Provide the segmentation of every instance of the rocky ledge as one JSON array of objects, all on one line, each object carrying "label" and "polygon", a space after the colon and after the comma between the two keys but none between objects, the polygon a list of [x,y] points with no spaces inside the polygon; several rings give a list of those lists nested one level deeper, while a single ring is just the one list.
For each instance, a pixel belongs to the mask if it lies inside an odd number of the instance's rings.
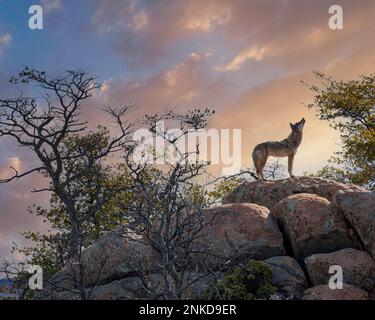
[{"label": "rocky ledge", "polygon": [[[308,177],[298,177],[282,180],[245,182],[225,197],[222,205],[207,210],[206,214],[207,220],[214,215],[219,217],[202,232],[208,233],[213,253],[222,254],[234,261],[258,260],[267,264],[272,272],[272,284],[277,290],[277,298],[314,300],[329,299],[375,299],[375,193],[353,185],[347,185],[330,180]],[[129,232],[124,228],[118,228],[105,235],[98,241],[84,251],[83,262],[86,272],[85,281],[89,286],[98,283],[92,291],[91,299],[132,299],[147,298],[147,292],[141,290],[140,280],[132,271],[132,264],[142,265],[156,283],[160,277],[159,256],[147,243],[145,239]],[[217,276],[223,273],[219,262],[208,260],[207,263],[213,271],[210,276],[204,276],[191,287],[193,297],[197,297],[210,285],[213,275]],[[344,284],[341,289],[330,289],[329,284],[331,266],[341,267]],[[73,299],[80,298],[69,291],[59,291],[47,297],[58,299]],[[70,265],[55,276],[55,279],[74,272],[74,266]],[[95,275],[99,265],[104,265],[99,278]],[[194,265],[194,276],[203,271]],[[64,286],[74,286],[65,279]]]}]

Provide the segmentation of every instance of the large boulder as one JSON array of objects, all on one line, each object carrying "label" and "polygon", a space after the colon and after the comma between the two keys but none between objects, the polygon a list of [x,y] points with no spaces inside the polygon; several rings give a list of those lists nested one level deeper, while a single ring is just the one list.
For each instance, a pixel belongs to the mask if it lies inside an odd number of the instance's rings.
[{"label": "large boulder", "polygon": [[373,289],[375,281],[375,263],[369,254],[364,251],[359,251],[352,248],[347,248],[338,251],[322,254],[315,254],[310,256],[305,259],[305,265],[308,272],[311,283],[315,286],[323,284],[327,284],[332,274],[329,273],[330,266],[337,265],[342,267],[343,275],[343,282],[349,284],[359,287],[370,292]]},{"label": "large boulder", "polygon": [[366,249],[375,260],[375,192],[363,191],[361,192],[338,192],[335,196],[334,202],[343,213],[354,229],[356,230]]},{"label": "large boulder", "polygon": [[304,273],[302,269],[295,259],[288,256],[276,256],[268,259],[263,262],[269,265],[272,271],[272,283],[277,289],[278,294],[289,299],[300,299],[304,291],[308,286],[308,284]]},{"label": "large boulder", "polygon": [[317,194],[331,201],[336,192],[340,190],[350,191],[349,190],[363,191],[366,190],[354,185],[347,185],[331,180],[306,176],[301,177],[295,177],[281,180],[269,181],[263,181],[261,180],[243,183],[234,190],[223,199],[223,204],[232,203],[255,203],[266,207],[270,209],[279,201],[293,194],[306,193]]},{"label": "large boulder", "polygon": [[205,218],[207,221],[207,226],[204,231],[207,243],[210,243],[210,254],[218,263],[225,263],[229,261],[237,262],[235,261],[253,259],[262,260],[274,256],[284,255],[283,237],[269,211],[267,208],[254,204],[228,204],[208,209],[205,214]]},{"label": "large boulder", "polygon": [[[126,300],[149,299],[162,299],[164,291],[163,291],[165,284],[163,275],[158,273],[159,274],[150,274],[141,278],[136,276],[113,281],[106,284],[101,285],[86,289],[85,292],[85,298],[92,300]],[[190,285],[183,293],[183,299],[193,299],[204,295],[206,290],[212,286],[222,275],[222,273],[192,273],[186,273],[186,283],[190,283]],[[56,300],[81,300],[82,298],[78,290],[66,290],[64,291],[53,292],[48,295],[46,293],[41,299]]]},{"label": "large boulder", "polygon": [[344,284],[343,289],[330,289],[328,285],[321,285],[310,288],[305,291],[302,299],[305,300],[368,300],[368,293],[352,285]]},{"label": "large boulder", "polygon": [[[129,277],[123,279],[117,280],[101,285],[84,290],[85,299],[94,300],[124,300],[135,299],[143,297],[145,299],[150,297],[150,293],[145,290],[141,278],[137,277]],[[67,290],[46,292],[42,298],[48,300],[83,300],[82,296],[78,289],[73,290]],[[155,282],[156,286],[160,282],[161,278],[159,274],[154,275],[150,275],[148,280]]]},{"label": "large boulder", "polygon": [[286,198],[273,207],[271,211],[272,214],[278,222],[285,236],[292,253],[298,261],[303,261],[303,258],[315,253],[325,253],[352,246],[352,242],[348,234],[349,232],[346,222],[342,214],[337,210],[336,206],[326,199],[317,195],[311,194],[296,194]]},{"label": "large boulder", "polygon": [[138,272],[143,272],[156,271],[159,259],[157,252],[148,243],[142,236],[138,235],[124,227],[120,226],[114,230],[105,234],[97,241],[83,251],[79,261],[81,265],[76,261],[72,261],[53,277],[52,282],[56,289],[75,287],[82,277],[86,286],[101,284],[116,279],[126,277]]}]

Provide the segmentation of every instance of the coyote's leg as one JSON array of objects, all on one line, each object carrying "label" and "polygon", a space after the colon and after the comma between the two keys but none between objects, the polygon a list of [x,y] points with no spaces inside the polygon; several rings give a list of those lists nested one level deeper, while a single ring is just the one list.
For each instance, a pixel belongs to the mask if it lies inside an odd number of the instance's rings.
[{"label": "coyote's leg", "polygon": [[[260,162],[260,166],[258,170],[257,169],[257,174],[261,179],[266,180],[263,174],[263,170],[266,164],[267,160],[267,155],[266,157],[261,159]],[[259,169],[259,174],[258,172]]]},{"label": "coyote's leg", "polygon": [[288,171],[290,175],[290,177],[294,177],[293,172],[293,166],[294,158],[294,154],[290,155],[288,157]]},{"label": "coyote's leg", "polygon": [[256,171],[256,174],[259,179],[261,179],[265,180],[263,173],[263,170],[268,158],[267,154],[265,151],[265,150],[258,149],[256,148],[253,153],[253,160]]}]

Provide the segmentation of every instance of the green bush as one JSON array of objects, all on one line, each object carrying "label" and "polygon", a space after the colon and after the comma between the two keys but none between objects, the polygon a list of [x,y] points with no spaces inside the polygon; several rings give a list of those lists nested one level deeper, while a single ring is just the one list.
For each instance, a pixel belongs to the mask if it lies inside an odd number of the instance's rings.
[{"label": "green bush", "polygon": [[237,300],[244,300],[267,299],[276,292],[276,288],[271,284],[272,275],[272,271],[268,265],[259,261],[251,260],[247,263],[236,267],[227,272],[222,279],[220,279],[214,288],[210,288],[206,295],[206,298],[214,299]]}]

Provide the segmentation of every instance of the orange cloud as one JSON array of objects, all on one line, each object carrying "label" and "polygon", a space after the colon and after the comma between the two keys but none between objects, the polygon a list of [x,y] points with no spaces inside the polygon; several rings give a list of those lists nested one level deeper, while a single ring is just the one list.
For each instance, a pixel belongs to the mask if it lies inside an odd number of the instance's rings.
[{"label": "orange cloud", "polygon": [[226,100],[233,86],[228,80],[222,79],[216,79],[210,75],[210,69],[207,63],[211,56],[204,54],[190,53],[183,61],[164,70],[150,77],[138,81],[132,80],[129,81],[113,80],[106,81],[103,86],[99,103],[103,105],[117,105],[121,104],[138,105],[140,113],[154,113],[169,109],[185,109],[194,108],[198,106],[214,106]]},{"label": "orange cloud", "polygon": [[256,47],[251,47],[243,51],[236,55],[234,59],[223,67],[219,66],[215,68],[218,71],[236,71],[238,70],[249,60],[259,61],[262,60],[269,50],[265,47],[261,47],[255,46]]},{"label": "orange cloud", "polygon": [[185,15],[187,20],[186,25],[186,29],[189,30],[205,32],[209,32],[213,31],[216,27],[224,25],[229,22],[232,17],[231,10],[230,6],[222,5],[218,4],[218,2],[208,1],[200,7],[192,5]]}]

